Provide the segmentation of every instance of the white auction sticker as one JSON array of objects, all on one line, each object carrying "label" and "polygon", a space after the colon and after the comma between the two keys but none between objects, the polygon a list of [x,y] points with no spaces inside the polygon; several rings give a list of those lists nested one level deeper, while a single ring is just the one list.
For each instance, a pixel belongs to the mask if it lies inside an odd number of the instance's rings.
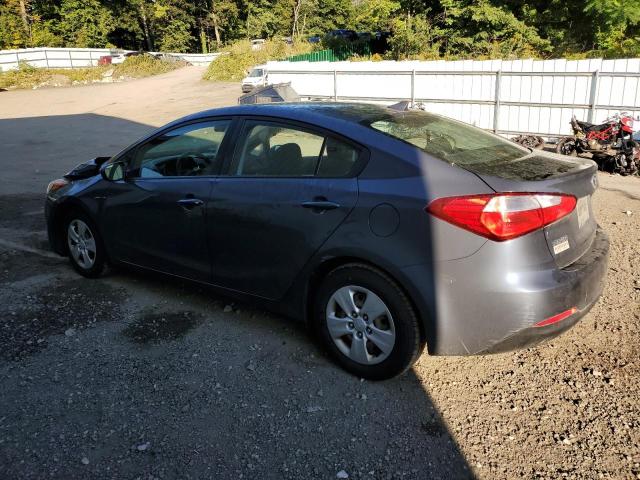
[{"label": "white auction sticker", "polygon": [[570,247],[569,240],[568,242],[568,238],[566,235],[562,237],[553,241],[553,250],[555,255],[557,255],[569,249]]}]

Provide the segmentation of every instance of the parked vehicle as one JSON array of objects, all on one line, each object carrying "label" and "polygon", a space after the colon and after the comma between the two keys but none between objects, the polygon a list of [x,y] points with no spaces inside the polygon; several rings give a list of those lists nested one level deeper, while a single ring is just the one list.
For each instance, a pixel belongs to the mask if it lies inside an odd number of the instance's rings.
[{"label": "parked vehicle", "polygon": [[131,51],[129,52],[124,52],[112,55],[111,58],[111,64],[120,64],[124,62],[127,58],[140,55],[144,52],[135,51]]},{"label": "parked vehicle", "polygon": [[110,65],[112,62],[112,56],[110,55],[102,55],[104,56],[100,56],[97,65],[98,63],[98,66]]},{"label": "parked vehicle", "polygon": [[340,38],[349,41],[354,41],[358,40],[358,34],[356,31],[348,29],[338,29],[332,30],[325,35],[330,38]]},{"label": "parked vehicle", "polygon": [[177,63],[178,62],[182,62],[184,61],[180,55],[168,53],[155,53],[153,54],[147,54],[152,56],[153,58],[167,62]]},{"label": "parked vehicle", "polygon": [[266,40],[262,39],[254,39],[252,40],[251,41],[251,49],[252,51],[256,51],[261,50],[266,42]]},{"label": "parked vehicle", "polygon": [[246,77],[242,80],[241,84],[242,92],[246,93],[250,92],[256,88],[261,87],[268,85],[268,73],[266,65],[261,65],[253,68]]},{"label": "parked vehicle", "polygon": [[632,139],[634,120],[627,112],[611,116],[602,124],[594,124],[577,120],[574,114],[570,122],[575,135],[561,138],[556,147],[556,152],[565,155],[576,155],[582,153],[591,153],[601,170],[613,173],[630,174],[636,173],[640,165],[638,144]]},{"label": "parked vehicle", "polygon": [[101,56],[98,61],[98,65],[107,65],[114,64],[114,65],[123,63],[128,57],[135,56],[143,54],[143,52],[133,51],[125,52],[115,53],[108,55]]},{"label": "parked vehicle", "polygon": [[208,284],[219,291],[307,322],[337,362],[350,372],[368,379],[388,378],[408,370],[426,346],[431,355],[462,355],[498,352],[530,345],[568,329],[590,310],[601,293],[607,268],[608,240],[594,218],[590,199],[597,185],[596,166],[592,161],[529,150],[472,126],[420,111],[402,112],[376,105],[328,103],[243,105],[205,111],[168,124],[113,157],[91,160],[48,186],[45,211],[52,250],[69,257],[72,266],[84,277],[99,277],[106,262],[132,266]]}]

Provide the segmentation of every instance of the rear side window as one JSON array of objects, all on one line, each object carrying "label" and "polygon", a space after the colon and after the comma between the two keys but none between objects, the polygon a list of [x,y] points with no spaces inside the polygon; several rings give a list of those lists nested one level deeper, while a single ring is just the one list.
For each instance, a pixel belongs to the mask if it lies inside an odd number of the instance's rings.
[{"label": "rear side window", "polygon": [[317,175],[321,177],[345,177],[350,175],[354,168],[359,156],[359,151],[352,146],[344,142],[331,137],[327,137],[325,143],[319,165]]},{"label": "rear side window", "polygon": [[229,175],[242,176],[290,177],[346,177],[352,173],[360,154],[359,150],[350,144],[319,132],[314,132],[292,125],[283,124],[278,122],[251,120],[244,123],[229,171]]},{"label": "rear side window", "polygon": [[527,155],[529,151],[511,142],[472,126],[442,117],[424,112],[409,111],[403,112],[386,113],[379,118],[370,120],[365,124],[371,128],[411,144],[430,154],[451,164],[456,164],[473,170],[473,166],[488,163],[498,163],[509,162]]},{"label": "rear side window", "polygon": [[278,176],[282,177],[299,176],[314,176],[319,158],[323,148],[324,137],[304,130],[271,122],[247,121],[245,125],[238,144],[230,170],[231,175],[246,176]]}]

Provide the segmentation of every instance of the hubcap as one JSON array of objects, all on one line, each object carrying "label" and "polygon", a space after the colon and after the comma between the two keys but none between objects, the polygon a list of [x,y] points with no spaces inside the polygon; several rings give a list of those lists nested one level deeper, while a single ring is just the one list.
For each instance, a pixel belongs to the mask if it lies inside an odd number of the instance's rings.
[{"label": "hubcap", "polygon": [[364,287],[351,285],[342,287],[336,291],[329,299],[326,310],[326,321],[329,332],[335,344],[342,353],[357,363],[368,365],[380,363],[388,357],[393,349],[395,342],[395,328],[392,316],[389,309],[379,296]]},{"label": "hubcap", "polygon": [[89,227],[82,220],[74,219],[69,224],[67,233],[68,245],[70,253],[77,264],[84,269],[89,269],[94,265],[96,257],[96,246],[95,239]]}]

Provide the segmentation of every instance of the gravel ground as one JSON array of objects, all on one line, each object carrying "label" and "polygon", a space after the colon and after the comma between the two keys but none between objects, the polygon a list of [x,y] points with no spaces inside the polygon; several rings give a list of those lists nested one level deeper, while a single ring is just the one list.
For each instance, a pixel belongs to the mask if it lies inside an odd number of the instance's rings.
[{"label": "gravel ground", "polygon": [[362,382],[334,366],[310,339],[300,324],[216,297],[207,289],[134,272],[113,272],[94,282],[79,278],[64,261],[9,247],[5,238],[11,233],[11,244],[37,249],[45,234],[25,216],[26,222],[15,221],[15,210],[37,208],[42,199],[35,196],[1,210],[0,219],[0,374],[3,392],[0,398],[0,478],[334,478],[342,471],[355,478],[470,478],[470,469],[426,390],[413,372],[398,380],[381,383]]},{"label": "gravel ground", "polygon": [[[640,180],[604,175],[594,201],[597,218],[611,238],[610,268],[604,295],[589,315],[564,335],[530,350],[483,357],[425,357],[403,378],[377,383],[361,381],[335,367],[298,324],[213,295],[207,289],[150,275],[116,270],[95,281],[80,279],[63,260],[47,252],[42,211],[42,187],[51,171],[60,173],[82,160],[85,150],[120,147],[145,130],[193,108],[195,89],[211,102],[200,107],[233,102],[237,87],[202,85],[195,69],[185,69],[165,76],[118,85],[64,89],[81,91],[80,100],[62,99],[50,113],[42,111],[53,91],[0,92],[0,100],[10,107],[0,112],[0,137],[11,139],[0,146],[0,159],[19,158],[10,180],[0,185],[0,479],[51,478],[319,478],[418,478],[640,478],[640,407],[638,398],[640,321]],[[60,114],[85,125],[83,146],[59,155],[75,139],[60,126]],[[151,106],[144,112],[145,93],[153,88],[171,92],[173,105]],[[34,142],[31,131],[18,128],[14,117],[35,121],[47,142]],[[106,136],[97,126],[119,129],[124,138]],[[130,100],[118,110],[117,101],[125,95]],[[134,102],[139,89],[141,105]]]},{"label": "gravel ground", "polygon": [[[601,188],[594,197],[595,216],[610,237],[611,245],[608,276],[604,294],[592,311],[570,331],[546,344],[525,351],[478,358],[422,357],[415,370],[477,476],[484,478],[640,478],[640,399],[638,395],[640,330],[640,198]],[[608,183],[616,177],[600,174]]]}]

